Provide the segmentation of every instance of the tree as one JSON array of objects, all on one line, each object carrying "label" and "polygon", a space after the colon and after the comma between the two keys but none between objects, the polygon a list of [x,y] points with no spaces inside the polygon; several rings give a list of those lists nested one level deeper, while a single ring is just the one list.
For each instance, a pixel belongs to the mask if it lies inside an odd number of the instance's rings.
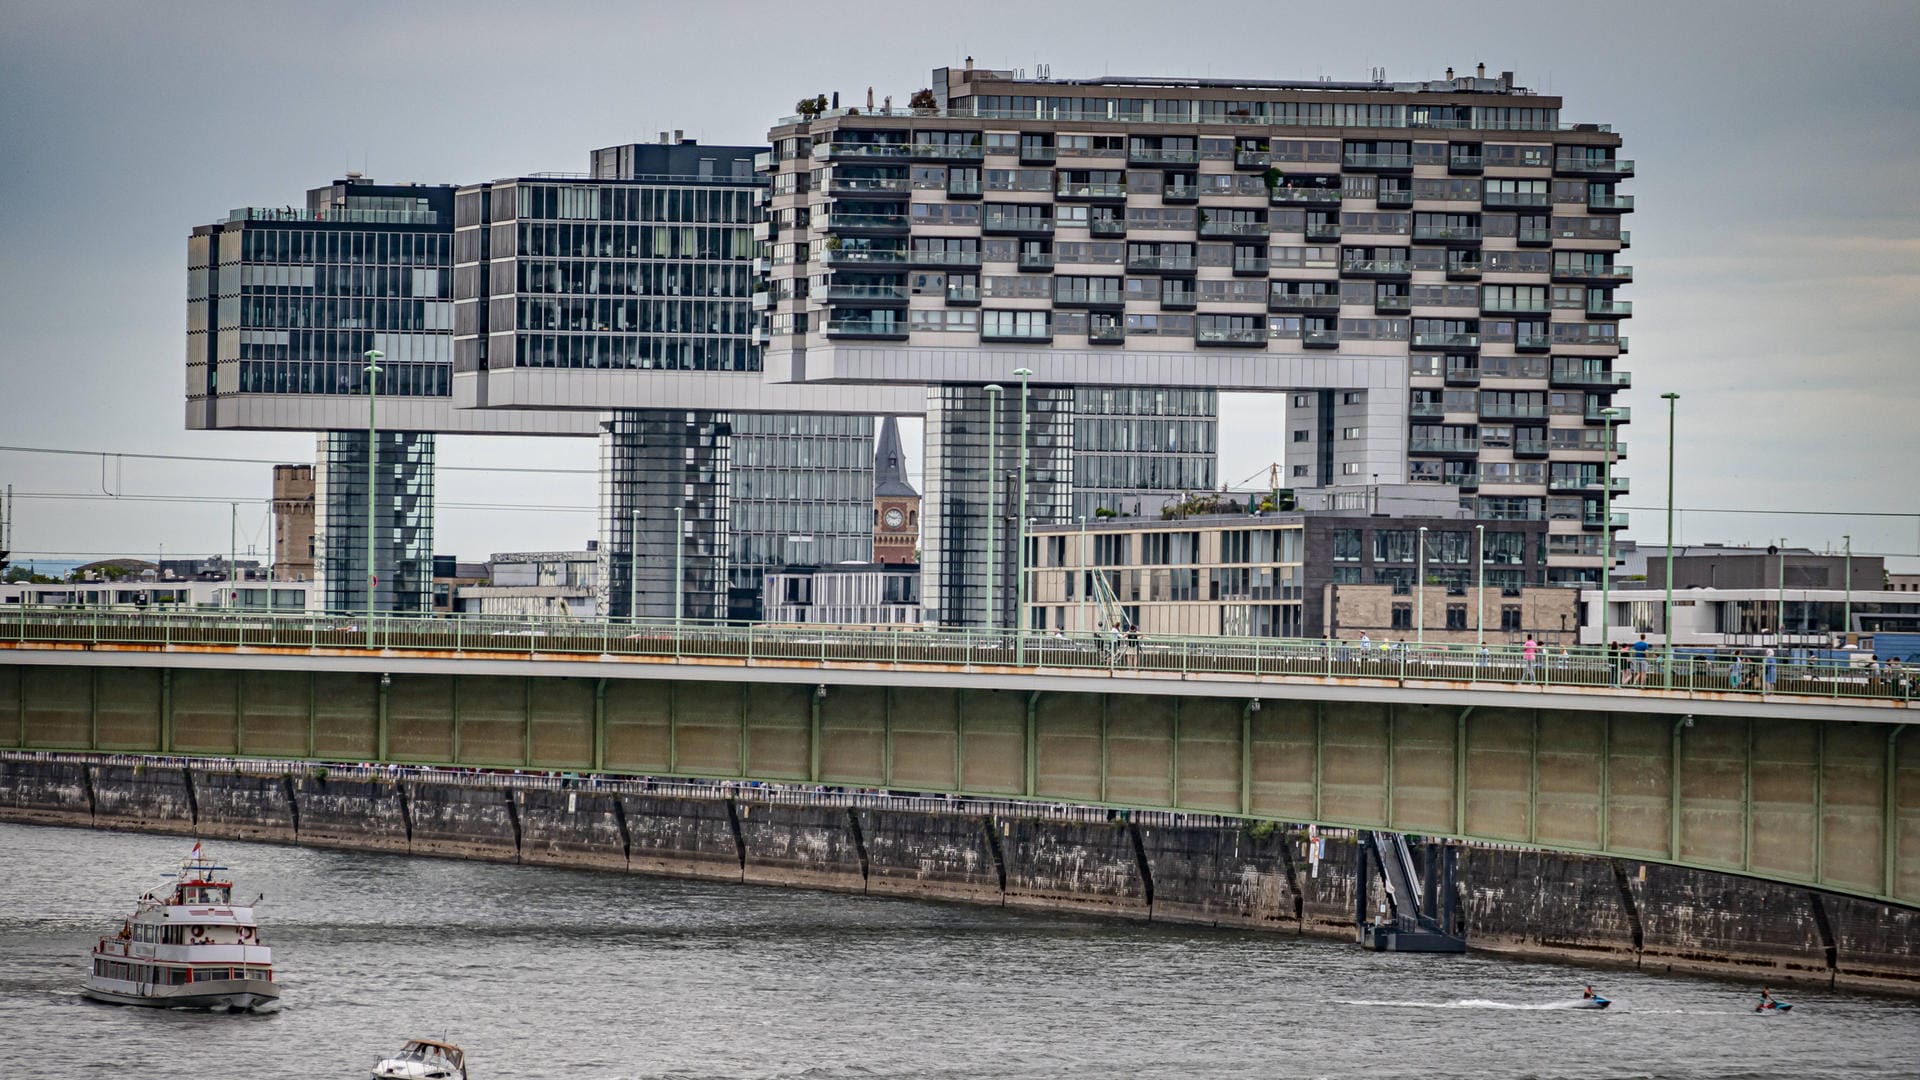
[{"label": "tree", "polygon": [[827,97],[823,94],[810,98],[802,98],[795,104],[796,112],[802,117],[810,120],[818,117],[826,111],[828,103]]},{"label": "tree", "polygon": [[938,109],[938,101],[930,88],[922,88],[911,95],[909,102],[910,108],[919,111],[931,112]]}]

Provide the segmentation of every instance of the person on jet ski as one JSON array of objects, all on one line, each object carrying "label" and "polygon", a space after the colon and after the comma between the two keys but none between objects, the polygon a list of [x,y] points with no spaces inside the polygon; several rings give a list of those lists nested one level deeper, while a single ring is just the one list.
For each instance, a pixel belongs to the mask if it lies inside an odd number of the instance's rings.
[{"label": "person on jet ski", "polygon": [[1585,988],[1582,995],[1583,999],[1588,1000],[1594,999],[1597,996],[1589,983]]},{"label": "person on jet ski", "polygon": [[1756,1007],[1756,1011],[1773,1009],[1777,1008],[1777,1003],[1771,996],[1768,988],[1763,987],[1760,993],[1760,1002]]}]

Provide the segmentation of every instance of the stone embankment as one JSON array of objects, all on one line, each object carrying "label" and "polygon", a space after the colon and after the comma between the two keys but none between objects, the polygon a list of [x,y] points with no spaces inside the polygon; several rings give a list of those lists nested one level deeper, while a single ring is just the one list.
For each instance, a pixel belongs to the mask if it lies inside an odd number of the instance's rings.
[{"label": "stone embankment", "polygon": [[[1348,939],[1355,937],[1353,843],[1335,834],[1317,868],[1308,861],[1305,836],[1291,829],[1150,812],[1115,821],[1090,808],[858,796],[632,781],[568,787],[555,778],[209,761],[126,762],[99,758],[11,755],[0,761],[0,820],[267,841],[335,848],[516,862],[986,904]],[[1458,894],[1470,947],[1516,956],[1920,994],[1920,911],[1723,874],[1628,860],[1469,846],[1460,857]]]}]

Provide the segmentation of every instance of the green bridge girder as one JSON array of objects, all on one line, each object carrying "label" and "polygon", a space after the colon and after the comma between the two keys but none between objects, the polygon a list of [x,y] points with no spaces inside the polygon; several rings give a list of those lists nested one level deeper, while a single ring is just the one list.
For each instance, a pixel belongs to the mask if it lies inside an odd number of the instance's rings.
[{"label": "green bridge girder", "polygon": [[1920,907],[1920,736],[1901,741],[1908,724],[1765,716],[1766,701],[1752,700],[1753,715],[1660,715],[1620,710],[1353,701],[1305,685],[1280,698],[1266,685],[1259,699],[1192,694],[991,688],[764,681],[748,669],[731,678],[618,677],[302,670],[300,657],[260,657],[260,667],[194,666],[193,656],[173,656],[176,666],[125,666],[103,652],[46,664],[16,653],[0,664],[0,749],[208,755],[562,770],[827,784],[1171,810],[1388,830],[1681,864]]}]

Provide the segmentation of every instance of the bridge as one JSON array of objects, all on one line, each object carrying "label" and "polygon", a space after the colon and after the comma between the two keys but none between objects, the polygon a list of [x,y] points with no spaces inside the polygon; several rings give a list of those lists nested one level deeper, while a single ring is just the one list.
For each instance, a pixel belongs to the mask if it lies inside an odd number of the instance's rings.
[{"label": "bridge", "polygon": [[1783,664],[1769,671],[1694,660],[1636,675],[1589,651],[1525,657],[1518,649],[1404,645],[1369,649],[1317,640],[1147,638],[1135,644],[974,631],[809,629],[553,621],[160,613],[20,609],[0,615],[0,748],[518,768],[886,788],[1374,829],[1670,863],[1920,908],[1920,753],[1900,737],[1920,714],[1910,681],[1855,669]]}]

